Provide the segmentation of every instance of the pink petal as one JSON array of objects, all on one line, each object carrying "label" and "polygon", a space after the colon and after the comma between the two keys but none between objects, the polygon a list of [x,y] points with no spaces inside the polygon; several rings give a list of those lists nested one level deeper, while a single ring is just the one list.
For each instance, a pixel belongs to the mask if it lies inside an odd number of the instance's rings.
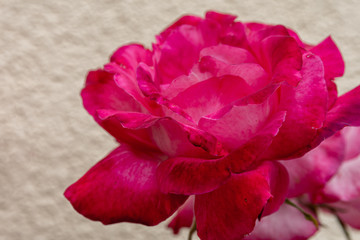
[{"label": "pink petal", "polygon": [[301,50],[295,39],[291,37],[285,36],[270,36],[262,41],[262,55],[264,60],[265,60],[264,64],[265,68],[272,72],[273,81],[278,82],[286,81],[288,83],[294,86],[298,84],[301,79],[300,71],[302,66],[302,55]]},{"label": "pink petal", "polygon": [[360,126],[360,85],[354,89],[350,91],[338,98],[334,105],[327,114],[326,121],[323,128],[322,128],[318,138],[314,140],[313,146],[318,145],[322,140],[332,135],[346,126]]},{"label": "pink petal", "polygon": [[139,63],[143,62],[148,65],[152,65],[152,54],[149,50],[144,48],[142,45],[138,44],[129,44],[131,45],[126,45],[121,47],[117,50],[113,54],[110,59],[111,62],[115,63],[120,66],[119,67],[125,71],[130,74],[134,74]]},{"label": "pink petal", "polygon": [[222,44],[205,48],[200,52],[200,59],[205,56],[209,56],[213,58],[226,64],[231,64],[252,63],[256,63],[256,59],[255,58],[250,52],[245,49],[231,46]]},{"label": "pink petal", "polygon": [[278,162],[274,161],[272,162],[266,162],[259,167],[259,171],[265,176],[270,186],[270,189],[272,196],[268,201],[264,209],[262,215],[258,217],[265,216],[272,214],[277,211],[284,202],[288,192],[289,182],[289,175],[285,167]]},{"label": "pink petal", "polygon": [[163,43],[172,32],[181,26],[184,25],[198,26],[203,20],[203,19],[197,16],[187,15],[185,15],[180,18],[158,35],[156,38],[159,43]]},{"label": "pink petal", "polygon": [[66,197],[77,211],[86,217],[93,220],[100,221],[104,224],[108,224],[120,222],[130,222],[141,223],[147,225],[155,225],[169,217],[185,202],[187,196],[174,195],[161,193],[157,184],[155,177],[155,172],[158,164],[164,156],[156,153],[132,148],[122,145],[116,149],[105,158],[93,167],[81,178],[75,183],[68,188],[65,192]]},{"label": "pink petal", "polygon": [[201,117],[215,112],[225,106],[236,100],[241,98],[252,92],[252,90],[242,78],[235,76],[226,75],[221,77],[209,79],[196,84],[190,87],[184,91],[178,94],[172,101],[182,109],[189,115],[190,115],[194,122],[198,122]]},{"label": "pink petal", "polygon": [[[304,54],[303,57],[302,79],[299,84],[295,87],[283,84],[280,90],[281,91],[280,104],[279,109],[287,112],[286,120],[281,128],[279,133],[275,138],[266,155],[268,158],[279,159],[285,159],[290,157],[295,157],[298,152],[306,150],[309,151],[308,147],[311,142],[318,134],[318,129],[322,127],[324,122],[327,108],[327,101],[328,95],[325,80],[323,76],[323,66],[321,60],[315,55]],[[304,154],[304,152],[298,155]]]},{"label": "pink petal", "polygon": [[[132,97],[116,85],[113,79],[113,75],[102,70],[89,72],[87,79],[86,87],[82,90],[81,95],[83,99],[83,103],[86,109],[102,127],[106,130],[119,141],[131,144],[139,144],[145,147],[153,148],[154,146],[147,131],[141,130],[135,130],[125,129],[119,120],[114,117],[110,117],[121,110],[123,114],[127,111],[132,112],[137,112],[141,115],[145,115],[149,117],[146,113],[147,111]],[[144,114],[140,112],[145,112]]]},{"label": "pink petal", "polygon": [[360,220],[360,197],[353,200],[346,202],[340,202],[332,204],[329,205],[337,209],[338,209],[337,214],[343,222],[350,225],[352,227],[360,230],[360,223],[359,218]]},{"label": "pink petal", "polygon": [[268,73],[258,64],[254,63],[241,63],[243,64],[233,65],[229,65],[218,71],[218,76],[227,75],[232,75],[240,77],[245,80],[245,81],[249,86],[255,90],[259,90],[265,87],[270,81]]},{"label": "pink petal", "polygon": [[310,51],[319,56],[321,59],[324,65],[325,71],[325,77],[327,80],[330,79],[334,79],[334,78],[343,76],[344,72],[345,66],[342,56],[338,48],[330,36],[329,37],[322,41],[321,43],[314,47],[310,49]]},{"label": "pink petal", "polygon": [[278,211],[269,216],[262,218],[261,221],[257,222],[253,232],[252,232],[243,239],[248,240],[306,240],[314,234],[317,230],[314,224],[310,221],[306,220],[303,214],[297,209],[287,204],[283,204]]},{"label": "pink petal", "polygon": [[226,106],[218,111],[217,113],[201,118],[198,124],[200,128],[215,136],[223,145],[226,149],[235,150],[256,135],[256,134],[271,118],[272,107],[275,106],[277,98],[276,88],[266,88],[250,96],[240,100],[233,105]]},{"label": "pink petal", "polygon": [[345,160],[354,160],[354,158],[360,155],[360,127],[346,127],[342,130],[341,131],[342,135],[345,139]]},{"label": "pink petal", "polygon": [[128,111],[137,111],[141,113],[142,109],[141,105],[123,90],[116,85],[113,79],[113,74],[108,73],[102,70],[98,70],[96,71],[92,71],[88,74],[85,87],[81,93],[83,100],[84,107],[93,117],[98,109],[106,109]]},{"label": "pink petal", "polygon": [[288,161],[282,161],[282,163],[288,170],[290,177],[290,184],[288,196],[290,198],[299,196],[305,193],[309,193],[314,192],[322,188],[333,175],[335,174],[343,160],[344,156],[344,141],[341,135],[337,134],[321,143],[318,147],[309,152],[302,157]]},{"label": "pink petal", "polygon": [[[171,157],[191,157],[210,158],[213,152],[216,145],[216,139],[212,137],[203,136],[201,132],[183,125],[176,121],[170,118],[162,118],[153,125],[150,129],[152,138],[154,142],[160,150],[166,154]],[[195,145],[193,139],[191,139],[195,137],[204,137],[207,141],[203,142],[205,143]]]},{"label": "pink petal", "polygon": [[172,30],[171,32],[163,42],[153,45],[154,51],[154,60],[156,68],[156,82],[162,84],[166,84],[170,83],[177,77],[181,75],[187,75],[193,66],[198,60],[200,51],[202,48],[216,44],[218,40],[217,27],[204,21],[196,26],[188,25],[182,25]]},{"label": "pink petal", "polygon": [[264,153],[271,143],[274,137],[277,133],[282,124],[285,119],[286,113],[284,112],[280,112],[273,115],[271,119],[255,136],[239,148],[225,157],[225,161],[228,161],[231,171],[235,173],[240,173],[248,170],[251,166],[256,165],[262,160],[261,155]]},{"label": "pink petal", "polygon": [[224,181],[230,177],[230,173],[222,159],[208,159],[175,157],[166,160],[160,164],[157,170],[157,177],[161,190],[165,193],[186,194],[184,195],[200,194],[212,191],[219,187]]},{"label": "pink petal", "polygon": [[194,200],[195,200],[194,196],[190,196],[184,204],[178,209],[176,214],[168,225],[169,228],[172,228],[174,234],[178,234],[181,228],[190,228],[193,222],[194,218]]},{"label": "pink petal", "polygon": [[208,21],[210,19],[216,22],[221,24],[223,27],[228,25],[232,24],[237,17],[238,16],[227,14],[225,14],[213,11],[208,11],[207,13],[206,11],[205,17]]},{"label": "pink petal", "polygon": [[152,53],[140,45],[134,44],[130,44],[132,45],[127,45],[120,48],[115,52],[111,58],[111,62],[105,65],[104,68],[107,71],[114,74],[114,79],[117,86],[122,89],[131,96],[144,106],[146,109],[154,114],[158,114],[159,110],[149,102],[149,100],[145,98],[139,88],[136,75],[137,69],[140,63],[142,63],[145,65],[152,66]]},{"label": "pink petal", "polygon": [[360,158],[356,158],[356,159],[349,161],[344,162],[340,167],[337,172],[330,180],[321,191],[318,192],[314,197],[314,201],[322,203],[325,202],[332,202],[340,200],[341,201],[349,201],[360,197],[360,183],[359,179],[360,171]]},{"label": "pink petal", "polygon": [[213,240],[224,239],[231,240],[240,239],[246,234],[250,233],[253,229],[257,218],[258,218],[267,202],[272,197],[269,180],[272,170],[267,166],[273,163],[267,163],[262,166],[252,171],[247,172],[240,174],[233,174],[230,179],[213,192],[195,196],[195,213],[197,224],[198,235],[203,240]]}]

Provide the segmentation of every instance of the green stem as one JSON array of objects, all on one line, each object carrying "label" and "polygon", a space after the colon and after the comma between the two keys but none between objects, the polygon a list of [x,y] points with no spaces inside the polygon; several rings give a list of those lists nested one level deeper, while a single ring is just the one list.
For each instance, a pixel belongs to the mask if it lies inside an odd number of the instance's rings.
[{"label": "green stem", "polygon": [[287,200],[286,198],[285,203],[295,208],[301,212],[304,216],[306,220],[310,221],[315,225],[316,229],[319,229],[319,222],[310,214],[306,212],[300,207],[288,199]]},{"label": "green stem", "polygon": [[188,240],[192,240],[192,237],[196,230],[196,222],[194,219],[194,221],[189,232],[188,236]]}]

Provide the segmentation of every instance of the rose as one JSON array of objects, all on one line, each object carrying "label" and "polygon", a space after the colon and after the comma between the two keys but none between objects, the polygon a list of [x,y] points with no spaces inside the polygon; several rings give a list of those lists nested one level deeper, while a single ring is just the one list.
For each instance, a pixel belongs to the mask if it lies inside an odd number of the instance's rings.
[{"label": "rose", "polygon": [[87,172],[82,178],[68,188],[65,194],[75,209],[88,218],[108,224],[125,221],[154,225],[166,219],[184,203],[188,196],[195,196],[195,212],[198,234],[201,239],[237,239],[252,231],[257,218],[271,214],[279,208],[287,195],[288,177],[286,170],[277,160],[298,157],[320,144],[322,140],[332,135],[346,125],[359,125],[360,119],[352,113],[360,110],[358,98],[360,87],[337,99],[334,78],[342,75],[344,66],[340,53],[330,37],[315,47],[304,44],[293,31],[282,26],[235,22],[234,16],[212,12],[208,12],[205,19],[193,16],[184,16],[160,34],[151,51],[138,44],[125,45],[117,50],[103,69],[89,72],[82,94],[85,108],[121,145]]},{"label": "rose", "polygon": [[[360,171],[360,141],[359,137],[360,127],[347,127],[332,137],[327,139],[319,146],[300,158],[289,161],[283,162],[289,173],[290,177],[290,184],[288,196],[306,211],[316,217],[315,212],[311,209],[322,209],[337,215],[344,223],[349,225],[354,228],[360,229],[359,218],[360,220],[360,182],[358,178]],[[303,213],[288,204],[282,204],[280,210],[270,216],[263,218],[261,222],[258,222],[254,230],[246,239],[251,240],[278,240],[307,239],[311,236],[318,230],[314,224],[304,217]]]}]

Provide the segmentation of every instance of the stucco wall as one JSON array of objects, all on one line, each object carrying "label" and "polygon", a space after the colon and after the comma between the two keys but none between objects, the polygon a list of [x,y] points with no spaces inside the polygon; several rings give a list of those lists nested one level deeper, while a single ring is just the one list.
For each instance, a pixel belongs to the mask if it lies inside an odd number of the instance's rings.
[{"label": "stucco wall", "polygon": [[[208,9],[237,14],[240,20],[247,21],[253,20],[286,25],[297,30],[303,39],[311,43],[316,43],[331,34],[343,53],[346,63],[346,76],[338,81],[341,93],[360,83],[360,14],[360,0],[299,0],[295,1],[269,0],[214,0],[210,1],[198,0],[133,0],[96,1],[54,0],[0,0],[0,194],[0,239],[97,239],[186,239],[185,231],[178,237],[172,237],[170,232],[162,225],[150,228],[128,223],[106,226],[86,219],[74,211],[62,195],[65,188],[79,178],[87,169],[104,156],[116,145],[112,138],[101,129],[83,109],[79,94],[87,71],[102,66],[117,47],[125,43],[136,41],[149,46],[155,35],[179,16],[186,13],[202,15]],[[314,239],[333,240],[344,239],[334,220],[326,219],[327,228],[322,230]],[[353,233],[354,239],[360,239],[360,233]]]}]

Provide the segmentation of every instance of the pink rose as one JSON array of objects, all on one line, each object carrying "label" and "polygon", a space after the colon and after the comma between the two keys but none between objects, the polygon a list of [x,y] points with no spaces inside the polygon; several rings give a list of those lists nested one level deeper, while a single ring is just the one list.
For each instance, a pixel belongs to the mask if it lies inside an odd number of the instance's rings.
[{"label": "pink rose", "polygon": [[[306,206],[311,206],[315,209],[332,210],[332,213],[337,215],[343,222],[355,228],[360,229],[360,182],[359,178],[360,172],[360,127],[347,127],[342,130],[330,138],[326,139],[321,145],[304,155],[303,157],[289,161],[283,162],[289,173],[290,177],[290,183],[288,197],[298,204],[306,211],[316,217],[315,213]],[[316,227],[311,221],[307,220],[301,212],[295,208],[286,204],[282,204],[280,210],[270,216],[263,218],[256,226],[254,230],[246,239],[251,240],[303,240],[307,239],[317,231]],[[295,197],[300,198],[299,202]]]},{"label": "pink rose", "polygon": [[66,190],[65,195],[76,210],[88,218],[107,224],[126,221],[154,225],[170,217],[190,196],[194,196],[194,208],[198,234],[201,239],[238,239],[252,231],[256,220],[277,211],[286,197],[288,186],[288,175],[286,169],[277,160],[299,157],[316,146],[346,125],[359,125],[360,117],[353,114],[360,110],[359,87],[337,99],[336,86],[332,79],[343,75],[344,65],[340,52],[332,40],[328,38],[315,47],[304,44],[293,31],[282,26],[273,26],[256,23],[243,23],[234,21],[236,17],[209,11],[204,19],[194,16],[184,16],[157,36],[151,51],[138,44],[125,45],[117,50],[103,69],[89,72],[85,87],[81,93],[85,107],[98,123],[122,144],[87,172],[84,176]]}]

